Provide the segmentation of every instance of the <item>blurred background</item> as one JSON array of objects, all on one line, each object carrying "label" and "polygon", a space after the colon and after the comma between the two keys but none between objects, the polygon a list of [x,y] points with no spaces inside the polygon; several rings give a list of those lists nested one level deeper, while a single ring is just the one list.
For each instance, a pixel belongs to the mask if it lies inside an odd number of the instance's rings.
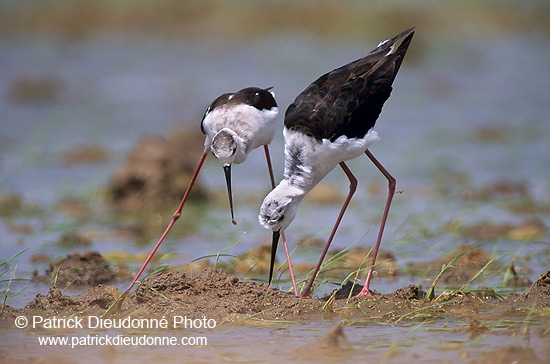
[{"label": "blurred background", "polygon": [[[514,263],[525,277],[535,280],[549,265],[548,234],[550,211],[550,74],[550,3],[541,0],[444,2],[440,1],[221,1],[141,0],[137,1],[33,0],[0,0],[0,258],[5,259],[26,250],[9,264],[15,276],[27,280],[35,270],[42,272],[51,261],[73,251],[96,250],[135,271],[166,226],[186,187],[186,176],[193,170],[203,149],[200,122],[206,108],[218,95],[250,86],[273,87],[281,110],[278,119],[282,129],[284,111],[298,93],[317,77],[370,51],[381,41],[415,25],[415,35],[376,128],[382,139],[371,150],[397,179],[398,189],[382,247],[392,252],[400,266],[441,256],[464,244],[483,244],[504,267]],[[173,254],[169,264],[180,264],[221,251],[234,256],[269,242],[270,232],[257,225],[258,207],[270,188],[263,152],[259,150],[233,169],[237,227],[230,223],[222,167],[211,157],[200,176],[194,199],[159,252]],[[305,200],[287,235],[292,249],[298,242],[315,241],[296,253],[296,261],[314,262],[318,257],[316,240],[325,240],[347,191],[347,178],[337,169]],[[385,200],[385,180],[366,158],[358,158],[349,164],[360,180],[359,190],[334,241],[334,248],[356,246],[371,247]],[[270,148],[278,181],[283,168],[282,133],[278,133]],[[20,295],[22,302],[49,287],[35,284]],[[145,187],[137,193],[131,186],[137,177]],[[407,277],[394,285],[424,282]]]}]

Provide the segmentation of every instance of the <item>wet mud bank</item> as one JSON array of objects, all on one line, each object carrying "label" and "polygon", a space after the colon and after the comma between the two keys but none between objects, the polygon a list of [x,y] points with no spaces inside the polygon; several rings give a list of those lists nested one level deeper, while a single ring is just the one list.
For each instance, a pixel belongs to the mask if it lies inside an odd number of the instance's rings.
[{"label": "wet mud bank", "polygon": [[[145,279],[137,289],[123,301],[121,309],[115,313],[115,317],[162,317],[185,316],[191,318],[209,317],[220,323],[253,323],[259,320],[280,321],[305,321],[322,319],[339,320],[352,324],[367,320],[392,323],[416,320],[455,318],[459,317],[467,321],[481,323],[488,320],[533,318],[539,316],[548,318],[550,310],[550,271],[541,276],[525,294],[512,293],[505,297],[500,296],[489,290],[482,292],[460,291],[445,291],[431,299],[417,286],[411,285],[386,294],[375,293],[373,298],[351,298],[361,287],[349,283],[340,290],[324,298],[299,298],[293,294],[270,288],[263,284],[242,280],[220,269],[208,268],[196,275],[179,272],[162,272]],[[44,317],[76,314],[103,315],[121,294],[116,287],[105,285],[94,286],[84,293],[73,297],[65,295],[54,284],[46,295],[39,294],[23,308],[19,309],[6,306],[1,314],[5,322],[17,316],[38,314]]]}]

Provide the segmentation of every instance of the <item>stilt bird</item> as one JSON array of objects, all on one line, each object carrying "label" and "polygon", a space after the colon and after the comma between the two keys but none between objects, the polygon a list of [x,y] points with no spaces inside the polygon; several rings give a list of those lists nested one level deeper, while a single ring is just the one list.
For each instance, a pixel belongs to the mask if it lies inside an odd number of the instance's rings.
[{"label": "stilt bird", "polygon": [[369,288],[375,262],[392,199],[395,191],[395,180],[367,148],[379,139],[378,134],[373,129],[385,102],[390,96],[392,85],[414,34],[414,27],[392,38],[382,42],[364,57],[347,64],[323,75],[303,90],[286,111],[283,131],[285,142],[285,162],[284,179],[266,196],[260,209],[259,221],[265,227],[273,231],[270,282],[272,278],[273,264],[280,234],[289,226],[296,216],[298,206],[306,194],[318,184],[331,170],[340,165],[350,182],[349,192],[318,262],[308,283],[300,295],[306,297],[310,296],[313,283],[348,205],[356,189],[357,180],[344,161],[366,154],[387,179],[389,185],[386,203],[378,236],[372,254],[372,264],[369,270],[365,284],[358,296],[371,296]]}]

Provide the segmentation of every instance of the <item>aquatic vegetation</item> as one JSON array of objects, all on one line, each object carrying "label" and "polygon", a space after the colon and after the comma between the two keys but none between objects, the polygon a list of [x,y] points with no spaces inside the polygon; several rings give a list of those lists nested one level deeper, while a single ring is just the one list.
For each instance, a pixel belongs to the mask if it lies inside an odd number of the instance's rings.
[{"label": "aquatic vegetation", "polygon": [[14,292],[11,292],[11,285],[14,280],[26,280],[24,279],[16,278],[17,265],[10,266],[14,259],[25,252],[27,250],[24,250],[0,262],[0,296],[2,301],[1,303],[0,314],[4,311],[8,299],[13,297],[24,289],[26,288],[23,287]]}]

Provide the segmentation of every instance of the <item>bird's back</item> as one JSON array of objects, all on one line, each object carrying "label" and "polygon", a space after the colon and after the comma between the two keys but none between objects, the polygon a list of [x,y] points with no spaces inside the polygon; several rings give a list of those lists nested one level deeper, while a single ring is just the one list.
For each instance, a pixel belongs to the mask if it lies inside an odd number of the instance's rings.
[{"label": "bird's back", "polygon": [[319,140],[326,139],[333,141],[342,135],[352,138],[362,138],[375,124],[385,102],[389,97],[392,90],[392,84],[399,69],[414,33],[414,27],[380,44],[365,56],[323,75],[302,91],[288,108],[285,115],[285,127],[291,130],[297,131],[313,137]]},{"label": "bird's back", "polygon": [[201,130],[205,135],[209,132],[207,123],[214,122],[207,117],[214,111],[224,109],[224,117],[218,120],[219,126],[215,128],[214,132],[223,127],[229,127],[232,125],[225,125],[226,120],[230,119],[236,114],[241,111],[237,108],[240,106],[248,106],[261,112],[268,111],[266,112],[275,111],[275,116],[278,112],[277,107],[273,92],[269,91],[272,87],[265,89],[254,87],[247,87],[236,92],[223,94],[218,97],[210,104],[205,113],[201,122]]}]

